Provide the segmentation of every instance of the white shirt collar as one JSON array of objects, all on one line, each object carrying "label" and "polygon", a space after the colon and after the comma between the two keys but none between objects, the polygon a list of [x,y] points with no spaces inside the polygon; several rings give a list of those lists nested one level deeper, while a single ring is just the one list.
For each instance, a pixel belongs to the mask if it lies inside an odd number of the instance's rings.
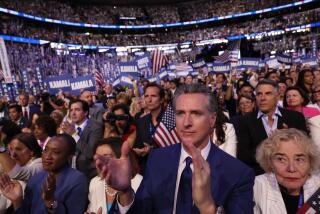
[{"label": "white shirt collar", "polygon": [[75,125],[76,130],[78,127],[80,127],[82,131],[84,130],[88,122],[88,119],[86,119],[83,123],[79,125]]},{"label": "white shirt collar", "polygon": [[[282,115],[278,107],[276,107],[276,109],[272,116],[276,116],[275,115],[282,117]],[[257,115],[257,119],[262,118],[260,117],[267,115],[259,110]]]},{"label": "white shirt collar", "polygon": [[[201,156],[206,160],[209,154],[211,147],[211,143],[210,139],[208,143],[201,151]],[[191,157],[192,156],[188,154],[184,148],[183,143],[181,143],[181,152],[179,164],[182,164],[185,160],[187,157]]]}]

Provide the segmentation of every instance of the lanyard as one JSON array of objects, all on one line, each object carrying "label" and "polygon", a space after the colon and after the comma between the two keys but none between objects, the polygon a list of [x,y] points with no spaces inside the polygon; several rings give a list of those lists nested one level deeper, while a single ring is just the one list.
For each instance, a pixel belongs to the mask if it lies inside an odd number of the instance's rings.
[{"label": "lanyard", "polygon": [[300,191],[299,198],[298,209],[302,207],[304,203],[304,199],[303,188],[301,188]]}]

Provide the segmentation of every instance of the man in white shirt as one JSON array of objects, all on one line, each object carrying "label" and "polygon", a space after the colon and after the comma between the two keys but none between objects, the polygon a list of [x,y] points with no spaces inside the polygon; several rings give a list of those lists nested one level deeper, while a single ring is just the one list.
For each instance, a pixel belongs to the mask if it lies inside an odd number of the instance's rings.
[{"label": "man in white shirt", "polygon": [[118,203],[110,213],[137,213],[141,214],[148,213],[185,213],[216,213],[223,209],[227,213],[248,214],[253,213],[253,188],[254,174],[247,166],[224,152],[210,142],[210,135],[215,124],[217,106],[215,97],[201,84],[192,84],[179,87],[176,92],[174,102],[176,117],[176,127],[181,143],[165,148],[152,151],[149,157],[143,180],[135,196],[130,185],[130,163],[128,158],[129,146],[125,142],[122,148],[122,155],[120,159],[109,159],[96,155],[96,164],[101,170],[101,177],[104,177],[109,184],[120,191],[117,198]]}]

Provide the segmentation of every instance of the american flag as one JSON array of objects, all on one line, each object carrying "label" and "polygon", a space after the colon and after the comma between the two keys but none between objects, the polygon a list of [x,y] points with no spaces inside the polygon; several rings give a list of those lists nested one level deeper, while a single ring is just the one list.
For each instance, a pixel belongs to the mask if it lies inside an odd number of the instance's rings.
[{"label": "american flag", "polygon": [[188,71],[190,72],[194,70],[193,69],[192,66],[184,62],[180,62],[182,63],[179,63],[175,65],[175,69],[177,72]]},{"label": "american flag", "polygon": [[307,201],[298,211],[297,214],[319,214],[320,212],[320,187]]},{"label": "american flag", "polygon": [[160,49],[156,49],[153,51],[152,58],[152,64],[153,62],[152,71],[152,75],[154,75],[163,67],[168,63],[168,60],[166,56],[162,53]]},{"label": "american flag", "polygon": [[238,62],[238,57],[240,49],[240,41],[242,40],[235,40],[237,41],[232,41],[228,46],[227,48],[221,55],[217,56],[214,57],[215,61],[217,61],[221,63],[236,62]]},{"label": "american flag", "polygon": [[153,138],[158,145],[160,147],[164,147],[172,145],[177,143],[180,142],[177,133],[175,125],[175,114],[171,104],[169,104],[157,128],[153,137]]},{"label": "american flag", "polygon": [[97,88],[103,88],[105,81],[104,83],[104,79],[101,73],[98,69],[95,69],[94,73],[95,77],[95,81],[96,81]]}]

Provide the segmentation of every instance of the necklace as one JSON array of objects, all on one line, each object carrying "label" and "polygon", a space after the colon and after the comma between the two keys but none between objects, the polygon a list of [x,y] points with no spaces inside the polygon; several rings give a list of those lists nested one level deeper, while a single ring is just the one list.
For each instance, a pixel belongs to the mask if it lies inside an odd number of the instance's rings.
[{"label": "necklace", "polygon": [[117,194],[117,191],[111,192],[109,192],[107,183],[105,182],[104,181],[105,192],[106,192],[108,196],[113,197]]}]

